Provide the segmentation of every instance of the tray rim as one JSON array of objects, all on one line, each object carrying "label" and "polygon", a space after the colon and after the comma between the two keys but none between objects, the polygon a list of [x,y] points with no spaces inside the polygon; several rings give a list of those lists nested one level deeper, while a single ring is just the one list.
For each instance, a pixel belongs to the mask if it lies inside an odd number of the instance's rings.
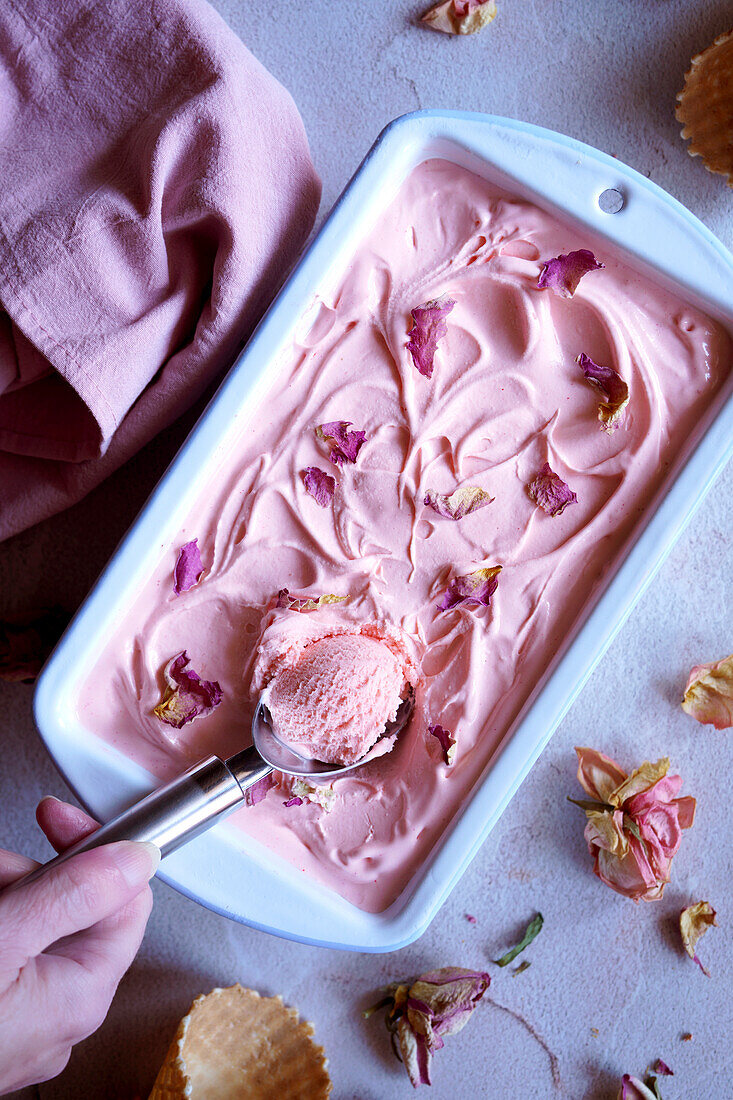
[{"label": "tray rim", "polygon": [[[616,573],[607,582],[547,683],[529,704],[508,740],[478,778],[466,807],[458,812],[408,889],[409,896],[378,915],[364,912],[335,895],[336,905],[305,891],[315,906],[324,906],[323,936],[308,934],[235,911],[219,890],[203,897],[192,884],[191,866],[229,858],[233,843],[241,854],[243,833],[224,823],[167,859],[158,877],[187,896],[213,910],[248,925],[296,941],[347,950],[385,952],[407,945],[421,935],[466,869],[675,542],[733,450],[733,395],[724,403],[721,393],[713,404],[709,426],[622,557]],[[322,257],[356,201],[394,161],[441,139],[466,149],[485,160],[490,170],[506,175],[479,146],[489,137],[517,138],[531,146],[563,152],[606,171],[609,178],[649,196],[698,247],[705,279],[698,272],[690,283],[678,279],[686,293],[702,297],[708,310],[722,316],[733,334],[733,316],[711,275],[723,273],[733,284],[733,257],[707,228],[673,197],[620,161],[574,139],[528,123],[469,112],[425,110],[399,117],[382,131],[215,394],[88,595],[43,670],[34,697],[35,719],[42,739],[60,773],[81,803],[94,812],[95,797],[89,797],[89,780],[71,779],[68,720],[58,710],[87,628],[101,632],[102,611],[121,568],[182,481],[182,474],[208,445],[208,462],[226,435],[216,435],[236,382],[265,344],[278,314],[301,296],[301,316],[332,263]],[[150,774],[136,764],[123,770],[129,800],[153,785]],[[480,797],[494,772],[504,774],[503,795],[488,809]],[[103,750],[92,762],[98,768],[131,762],[89,733]],[[551,714],[542,734],[519,736],[540,706]],[[599,627],[599,620],[620,587],[620,577],[627,586],[623,600]],[[348,934],[335,933],[347,910],[357,915]],[[570,691],[556,688],[570,664],[575,661]],[[649,258],[625,244],[616,245],[643,265]],[[635,581],[629,584],[630,562],[639,567]],[[606,235],[616,241],[614,222],[609,221]],[[188,512],[196,485],[188,493],[189,504],[174,513]],[[267,849],[261,849],[268,864],[278,863]],[[578,649],[586,648],[585,659],[577,660]],[[462,855],[452,863],[445,853]],[[602,232],[597,225],[587,225],[591,232]],[[567,210],[576,221],[585,219]],[[243,404],[256,401],[252,393]]]}]

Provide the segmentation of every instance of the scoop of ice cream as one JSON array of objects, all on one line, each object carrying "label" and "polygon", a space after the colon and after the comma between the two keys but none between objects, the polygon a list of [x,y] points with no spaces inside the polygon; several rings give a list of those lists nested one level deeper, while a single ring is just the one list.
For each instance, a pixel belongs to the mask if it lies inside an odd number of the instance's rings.
[{"label": "scoop of ice cream", "polygon": [[375,745],[388,723],[394,719],[409,685],[416,681],[416,668],[395,630],[376,623],[342,623],[319,613],[307,616],[291,611],[273,613],[264,632],[253,676],[253,689],[259,693],[265,687],[265,698],[276,735],[305,757],[339,765],[357,762]]}]

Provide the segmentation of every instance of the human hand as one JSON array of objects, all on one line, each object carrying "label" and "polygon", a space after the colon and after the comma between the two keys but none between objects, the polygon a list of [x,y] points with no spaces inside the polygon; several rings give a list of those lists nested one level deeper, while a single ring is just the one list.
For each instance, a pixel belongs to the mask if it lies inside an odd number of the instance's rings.
[{"label": "human hand", "polygon": [[[73,1045],[96,1030],[103,1022],[118,984],[137,953],[152,906],[152,895],[148,885],[161,857],[154,845],[119,842],[80,853],[34,882],[4,893],[2,888],[37,867],[35,862],[20,855],[0,849],[0,1095],[55,1076],[66,1066]],[[47,797],[37,807],[37,821],[56,850],[62,851],[97,828],[97,823],[76,807]]]}]

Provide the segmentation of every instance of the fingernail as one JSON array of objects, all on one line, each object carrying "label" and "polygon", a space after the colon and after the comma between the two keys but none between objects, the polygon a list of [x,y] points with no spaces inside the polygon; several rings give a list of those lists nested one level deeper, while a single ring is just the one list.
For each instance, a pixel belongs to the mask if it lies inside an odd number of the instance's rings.
[{"label": "fingernail", "polygon": [[111,846],[114,850],[115,863],[126,882],[130,887],[138,886],[150,880],[154,876],[161,859],[160,849],[154,844],[150,842],[140,842],[125,841],[118,842]]}]

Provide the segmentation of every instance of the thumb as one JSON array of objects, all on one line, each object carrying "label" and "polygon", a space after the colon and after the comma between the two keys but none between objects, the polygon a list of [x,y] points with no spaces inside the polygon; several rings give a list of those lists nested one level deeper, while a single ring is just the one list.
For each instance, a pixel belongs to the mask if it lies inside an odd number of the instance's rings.
[{"label": "thumb", "polygon": [[160,861],[160,851],[155,845],[144,842],[122,841],[82,852],[46,872],[37,880],[0,895],[0,968],[21,967],[57,940],[94,925],[117,911],[138,895],[154,874]]}]

